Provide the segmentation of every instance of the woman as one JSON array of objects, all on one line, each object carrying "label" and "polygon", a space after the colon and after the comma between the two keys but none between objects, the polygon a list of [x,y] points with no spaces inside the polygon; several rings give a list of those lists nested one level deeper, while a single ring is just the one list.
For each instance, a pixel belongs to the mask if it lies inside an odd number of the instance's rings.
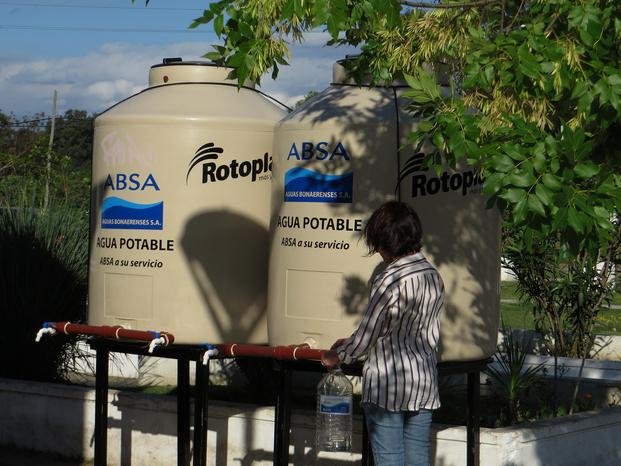
[{"label": "woman", "polygon": [[401,202],[391,201],[384,204],[372,214],[364,229],[364,237],[370,254],[379,253],[387,267],[373,281],[368,306],[358,327],[349,338],[337,341],[321,360],[326,367],[333,368],[341,362],[350,363],[362,356],[366,356],[362,374],[362,403],[375,462],[379,466],[429,466],[429,440],[432,411],[440,406],[437,377],[436,354],[439,336],[439,316],[444,300],[444,285],[438,273],[421,252],[422,227],[417,214],[412,208]]}]

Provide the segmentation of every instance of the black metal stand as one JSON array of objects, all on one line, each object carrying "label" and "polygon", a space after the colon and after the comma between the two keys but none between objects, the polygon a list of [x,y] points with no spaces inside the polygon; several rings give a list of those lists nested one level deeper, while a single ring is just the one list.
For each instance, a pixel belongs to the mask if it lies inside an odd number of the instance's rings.
[{"label": "black metal stand", "polygon": [[[208,391],[209,367],[201,364],[205,348],[200,346],[186,345],[173,345],[166,347],[158,347],[153,354],[148,353],[147,344],[95,338],[89,340],[89,344],[96,352],[95,448],[94,466],[107,466],[107,439],[108,411],[107,402],[109,381],[108,372],[109,356],[111,352],[141,355],[176,359],[178,363],[177,380],[177,423],[178,449],[177,462],[178,466],[190,466],[190,433],[191,429],[190,414],[190,390],[189,377],[190,361],[196,361],[195,390],[194,431],[192,465],[197,466],[206,466],[206,439],[208,416]],[[321,372],[325,370],[319,362],[306,361],[274,361],[278,376],[278,388],[275,410],[273,465],[278,466],[287,466],[289,462],[290,429],[291,425],[292,377],[293,371],[306,371]],[[438,370],[441,375],[456,374],[467,374],[467,466],[479,466],[479,399],[480,393],[479,374],[490,360],[486,359],[477,361],[438,363]],[[374,466],[366,427],[363,424],[362,466]],[[343,372],[348,375],[361,376],[362,364],[342,365]]]},{"label": "black metal stand", "polygon": [[[320,372],[325,370],[318,362],[302,361],[277,361],[276,367],[279,372],[279,391],[276,399],[274,437],[274,466],[287,466],[289,462],[289,451],[291,416],[291,378],[294,370]],[[479,451],[480,409],[479,400],[480,394],[479,373],[488,365],[489,359],[475,361],[438,363],[438,371],[440,375],[459,374],[467,374],[467,448],[466,454],[467,466],[479,466]],[[373,466],[374,463],[365,423],[363,421],[362,466]],[[343,372],[348,375],[360,376],[362,368],[360,364],[342,366]]]},{"label": "black metal stand", "polygon": [[479,441],[480,425],[480,373],[487,365],[490,361],[489,357],[488,359],[464,362],[447,362],[438,364],[438,371],[440,375],[467,374],[467,411],[466,428],[467,446],[466,455],[466,466],[479,466],[480,462],[480,445]]},{"label": "black metal stand", "polygon": [[100,348],[96,353],[96,385],[95,408],[95,450],[94,459],[95,465],[101,465],[105,466],[107,462],[107,428],[108,406],[107,400],[108,390],[108,364],[109,352],[107,348]]},{"label": "black metal stand", "polygon": [[206,439],[208,412],[207,386],[209,375],[209,367],[202,364],[202,358],[205,351],[205,347],[186,345],[175,345],[164,347],[157,347],[153,354],[148,353],[148,346],[143,343],[126,342],[114,340],[93,338],[88,343],[96,352],[96,389],[95,412],[95,445],[94,466],[107,466],[107,437],[108,415],[107,403],[109,382],[108,377],[108,365],[110,352],[133,354],[176,359],[178,363],[177,380],[177,434],[178,438],[177,457],[177,466],[190,466],[190,432],[191,428],[190,417],[190,390],[189,375],[190,361],[196,361],[196,380],[194,421],[193,466],[206,466]]}]

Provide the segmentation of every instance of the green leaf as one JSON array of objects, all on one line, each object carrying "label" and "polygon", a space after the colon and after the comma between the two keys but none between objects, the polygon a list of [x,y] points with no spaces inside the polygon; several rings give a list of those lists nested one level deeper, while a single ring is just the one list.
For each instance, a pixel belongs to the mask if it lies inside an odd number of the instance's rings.
[{"label": "green leaf", "polygon": [[405,74],[404,76],[406,81],[410,88],[404,95],[408,98],[412,99],[415,103],[424,104],[429,103],[440,99],[441,97],[440,89],[436,81],[435,77],[422,68],[418,67],[415,71],[414,75]]},{"label": "green leaf", "polygon": [[200,18],[195,18],[191,24],[190,24],[189,28],[193,29],[203,24],[207,24],[212,21],[214,15],[211,11],[207,10],[204,10],[203,14]]},{"label": "green leaf", "polygon": [[455,132],[457,133],[450,134],[447,143],[449,150],[454,153],[459,160],[467,155],[467,147],[462,132]]},{"label": "green leaf", "polygon": [[233,68],[238,68],[245,60],[246,53],[238,52],[228,58],[226,62],[226,65]]},{"label": "green leaf", "polygon": [[505,173],[511,170],[515,167],[514,163],[511,158],[505,155],[495,155],[490,160],[490,164],[492,168],[496,171]]},{"label": "green leaf", "polygon": [[222,56],[219,52],[213,51],[211,52],[209,52],[203,55],[203,57],[214,62],[215,62],[219,61],[222,57]]},{"label": "green leaf", "polygon": [[[391,2],[386,13],[386,27],[388,30],[396,28],[398,24],[402,19],[400,12],[400,4],[396,2]],[[379,6],[374,7],[381,11],[383,8],[385,12],[385,5],[384,0],[380,1]]]},{"label": "green leaf", "polygon": [[327,6],[327,0],[317,0],[311,4],[311,11],[312,25],[314,29],[322,25],[326,24],[328,18],[330,14],[329,8]]},{"label": "green leaf", "polygon": [[490,65],[487,65],[484,69],[484,73],[487,84],[490,85],[493,83],[493,79],[495,74],[494,67]]},{"label": "green leaf", "polygon": [[288,0],[283,7],[282,12],[282,17],[287,19],[291,19],[294,13],[294,1],[292,0]]},{"label": "green leaf", "polygon": [[327,29],[333,39],[337,39],[340,31],[339,29],[339,25],[338,21],[334,16],[330,16],[327,21]]},{"label": "green leaf", "polygon": [[518,48],[519,70],[525,75],[533,79],[537,79],[539,76],[540,66],[536,59],[532,55],[525,44],[524,44]]},{"label": "green leaf", "polygon": [[568,207],[561,207],[553,218],[552,221],[553,227],[559,230],[565,229],[567,225],[568,213]]},{"label": "green leaf", "polygon": [[542,62],[541,65],[542,71],[547,74],[551,74],[553,71],[555,67],[555,63],[554,62],[550,62],[546,61],[548,62]]},{"label": "green leaf", "polygon": [[498,196],[514,204],[519,202],[525,199],[527,195],[527,190],[512,188],[507,190],[503,193]]},{"label": "green leaf", "polygon": [[593,209],[594,212],[598,217],[609,220],[611,217],[611,213],[605,208],[601,206],[594,206]]},{"label": "green leaf", "polygon": [[547,173],[542,175],[542,179],[544,186],[553,191],[557,191],[561,189],[562,185],[558,180],[559,179],[555,176]]},{"label": "green leaf", "polygon": [[362,8],[365,14],[365,15],[369,16],[373,16],[373,15],[375,11],[373,6],[371,2],[367,0],[364,0],[361,5]]},{"label": "green leaf", "polygon": [[442,150],[445,149],[445,139],[443,135],[440,131],[438,131],[433,134],[432,141],[432,143],[438,148]]},{"label": "green leaf", "polygon": [[518,161],[522,161],[526,159],[526,156],[521,149],[522,149],[520,145],[516,144],[512,145],[510,145],[503,147],[503,148],[506,154],[514,160]]},{"label": "green leaf", "polygon": [[579,210],[589,215],[593,216],[594,214],[592,207],[588,201],[586,196],[582,194],[577,193],[574,197],[574,201],[575,205],[579,208]]},{"label": "green leaf", "polygon": [[607,83],[611,86],[620,86],[621,84],[621,75],[617,74],[612,74],[606,78]]},{"label": "green leaf", "polygon": [[596,175],[600,171],[600,167],[591,161],[585,161],[587,162],[582,162],[578,164],[574,167],[574,173],[583,179],[588,179]]},{"label": "green leaf", "polygon": [[419,122],[417,127],[418,131],[424,132],[428,132],[434,127],[433,123],[427,120],[423,120]]},{"label": "green leaf", "polygon": [[578,99],[578,103],[577,110],[582,113],[590,113],[590,108],[593,102],[594,98],[594,93],[587,92]]},{"label": "green leaf", "polygon": [[351,20],[354,22],[359,22],[361,19],[364,13],[361,4],[356,4],[353,8],[351,12]]},{"label": "green leaf", "polygon": [[519,223],[525,220],[528,209],[527,202],[527,198],[525,197],[519,201],[514,207],[512,211],[513,216],[515,222]]},{"label": "green leaf", "polygon": [[535,170],[539,173],[543,173],[546,169],[545,144],[542,142],[538,142],[533,149],[533,166]]},{"label": "green leaf", "polygon": [[604,104],[610,101],[611,95],[611,90],[607,83],[604,79],[599,79],[594,86],[595,93],[599,95],[600,104]]},{"label": "green leaf", "polygon": [[529,173],[522,171],[512,173],[509,177],[509,182],[515,186],[524,188],[532,186],[535,182],[535,179],[533,175]]},{"label": "green leaf", "polygon": [[615,110],[619,113],[621,112],[621,97],[617,94],[615,93],[611,93],[610,98],[610,103]]},{"label": "green leaf", "polygon": [[610,220],[602,219],[603,218],[598,218],[596,224],[602,229],[608,231],[612,231],[616,228],[615,227]]},{"label": "green leaf", "polygon": [[576,209],[570,206],[567,210],[567,223],[575,232],[579,234],[583,232],[584,228],[584,219]]},{"label": "green leaf", "polygon": [[493,194],[499,191],[503,185],[503,179],[504,175],[500,173],[494,173],[484,177],[484,187],[487,193]]},{"label": "green leaf", "polygon": [[220,38],[223,30],[224,24],[224,15],[217,15],[214,21],[214,30],[217,36]]},{"label": "green leaf", "polygon": [[535,188],[535,192],[537,196],[544,206],[549,206],[553,204],[553,196],[551,192],[542,184],[538,183]]}]

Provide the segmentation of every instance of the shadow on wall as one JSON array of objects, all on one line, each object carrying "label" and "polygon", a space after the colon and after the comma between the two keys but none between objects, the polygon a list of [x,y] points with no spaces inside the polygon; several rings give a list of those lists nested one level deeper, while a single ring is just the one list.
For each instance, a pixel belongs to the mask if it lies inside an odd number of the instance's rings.
[{"label": "shadow on wall", "polygon": [[[498,322],[498,278],[500,263],[498,241],[490,243],[495,234],[499,238],[498,224],[493,221],[498,212],[486,209],[486,196],[480,193],[481,186],[475,182],[467,189],[453,189],[449,192],[414,193],[414,175],[433,177],[438,175],[419,167],[403,178],[397,194],[395,190],[401,168],[415,155],[414,148],[408,144],[408,134],[415,128],[416,120],[402,112],[407,103],[401,96],[397,101],[400,111],[397,125],[395,96],[402,91],[389,88],[377,88],[362,97],[367,101],[361,105],[357,99],[361,91],[358,87],[335,85],[315,96],[283,120],[283,129],[277,139],[276,147],[282,151],[286,145],[277,141],[300,134],[300,127],[307,128],[312,137],[323,137],[329,148],[346,139],[351,161],[336,156],[333,160],[302,159],[297,165],[322,174],[354,172],[354,197],[351,204],[326,203],[335,216],[343,215],[368,217],[383,202],[397,197],[413,206],[420,214],[423,225],[423,251],[440,270],[450,295],[443,310],[443,336],[455,343],[440,350],[448,356],[445,360],[464,360],[479,359],[495,351]],[[349,273],[345,278],[340,300],[347,314],[362,314],[368,299],[369,277]],[[283,208],[284,193],[279,192],[272,201],[272,229]],[[355,246],[363,256],[367,251],[361,239]],[[275,153],[275,160],[287,159],[287,153]]]},{"label": "shadow on wall", "polygon": [[269,239],[268,230],[252,219],[227,210],[216,210],[204,212],[189,219],[182,234],[181,245],[205,304],[206,310],[222,342],[240,341],[245,342],[251,340],[254,333],[259,330],[266,317],[268,252]]},{"label": "shadow on wall", "polygon": [[[119,392],[113,405],[118,412],[114,414],[115,419],[109,419],[109,427],[120,430],[118,439],[109,441],[109,461],[113,463],[112,448],[118,450],[118,466],[130,466],[134,464],[159,464],[174,463],[177,449],[177,436],[176,414],[174,397],[146,396]],[[234,405],[225,403],[209,405],[210,415],[208,421],[207,462],[216,466],[225,466],[229,464],[239,464],[243,466],[272,463],[274,456],[272,450],[274,425],[272,419],[261,420],[262,414],[253,412],[254,408],[250,405]],[[318,466],[343,466],[357,463],[336,458],[322,458],[314,447],[314,433],[312,425],[306,425],[307,419],[304,424],[292,423],[290,462],[295,465]],[[354,429],[352,451],[361,452],[361,435]],[[159,449],[154,451],[148,448],[154,444],[147,436],[136,434],[150,434],[158,437]]]},{"label": "shadow on wall", "polygon": [[382,261],[376,265],[371,275],[367,281],[362,280],[360,277],[354,276],[348,276],[344,278],[345,283],[344,290],[341,297],[341,303],[343,306],[347,315],[362,315],[367,305],[369,296],[369,291],[374,280],[380,274],[386,269],[386,264]]},{"label": "shadow on wall", "polygon": [[[463,342],[467,345],[478,348],[483,356],[493,354],[496,349],[496,338],[498,326],[499,293],[498,284],[500,270],[498,248],[498,244],[489,244],[490,238],[494,236],[487,233],[492,229],[499,232],[498,225],[490,224],[490,215],[478,215],[484,210],[485,198],[478,194],[468,205],[445,203],[438,209],[436,216],[428,215],[423,221],[423,251],[432,258],[433,263],[441,271],[448,293],[443,312],[443,333],[455,342]],[[440,353],[449,355],[449,359],[469,359],[453,348],[443,347],[441,340]],[[450,219],[449,223],[442,219]]]}]

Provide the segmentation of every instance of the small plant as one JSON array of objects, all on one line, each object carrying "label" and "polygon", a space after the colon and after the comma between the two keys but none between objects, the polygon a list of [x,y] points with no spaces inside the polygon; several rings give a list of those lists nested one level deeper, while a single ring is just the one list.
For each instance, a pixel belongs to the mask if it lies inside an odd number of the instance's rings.
[{"label": "small plant", "polygon": [[520,419],[520,404],[522,397],[540,378],[543,364],[539,364],[535,366],[525,367],[527,353],[525,349],[530,343],[524,344],[508,329],[503,326],[504,340],[498,352],[494,354],[493,363],[487,366],[486,372],[501,391],[503,399],[506,403],[504,411],[505,419],[508,424],[518,423]]}]

